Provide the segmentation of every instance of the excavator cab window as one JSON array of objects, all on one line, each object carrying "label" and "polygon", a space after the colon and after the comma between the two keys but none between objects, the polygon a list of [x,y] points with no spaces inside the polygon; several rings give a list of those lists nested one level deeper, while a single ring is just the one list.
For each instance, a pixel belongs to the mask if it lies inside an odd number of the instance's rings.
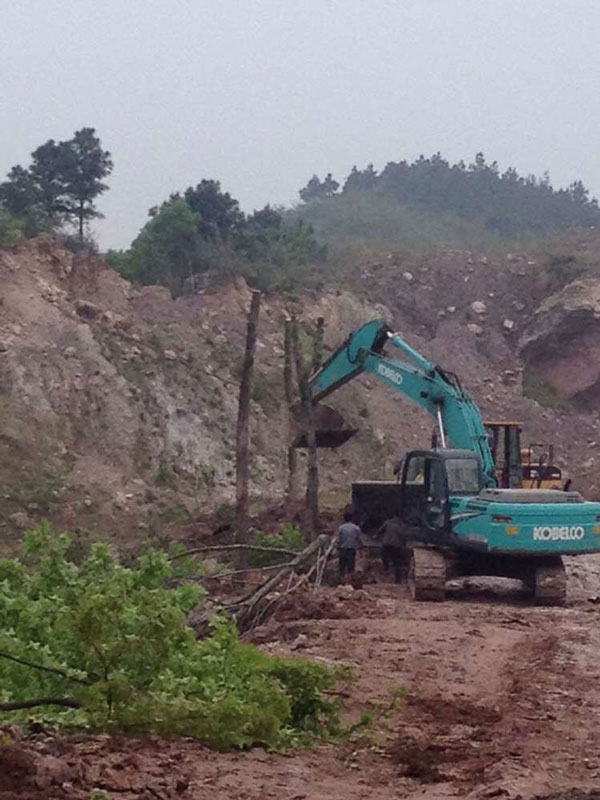
[{"label": "excavator cab window", "polygon": [[448,487],[450,495],[477,495],[483,488],[483,476],[480,464],[477,458],[451,458],[445,459],[445,463],[448,479]]},{"label": "excavator cab window", "polygon": [[447,477],[444,462],[439,459],[431,458],[426,460],[425,467],[425,486],[424,521],[429,529],[440,530],[446,528],[448,504],[448,492]]},{"label": "excavator cab window", "polygon": [[411,457],[410,458],[406,466],[405,479],[404,478],[405,483],[424,485],[425,475],[425,456],[416,455]]}]

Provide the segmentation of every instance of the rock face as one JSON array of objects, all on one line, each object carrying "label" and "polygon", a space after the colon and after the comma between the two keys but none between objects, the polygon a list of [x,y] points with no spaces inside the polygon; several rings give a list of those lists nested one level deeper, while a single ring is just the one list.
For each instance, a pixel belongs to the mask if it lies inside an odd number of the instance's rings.
[{"label": "rock face", "polygon": [[562,397],[583,405],[596,402],[600,388],[600,281],[590,278],[573,281],[559,292],[546,299],[537,310],[520,340],[520,353],[525,363],[527,374],[549,385]]},{"label": "rock face", "polygon": [[[65,525],[110,527],[120,525],[158,530],[174,515],[185,515],[232,500],[235,485],[234,462],[238,388],[250,292],[243,279],[173,300],[163,287],[135,288],[97,259],[78,257],[41,239],[14,251],[0,253],[0,486],[4,501],[0,506],[0,523],[15,531],[22,530],[25,510],[33,506],[32,520],[58,513]],[[283,298],[264,298],[259,329],[252,410],[252,492],[277,496],[285,485],[287,431],[283,389],[283,320],[288,312]],[[309,325],[320,316],[327,317],[326,346],[336,345],[341,335],[371,318],[392,316],[389,308],[359,300],[346,291],[304,298],[300,318]],[[333,467],[322,479],[323,489],[336,482],[346,482],[344,460],[365,471],[361,450],[369,451],[372,475],[385,468],[386,446],[368,431],[359,442],[350,444],[342,455],[323,454]],[[351,418],[370,403],[358,403],[355,387],[348,392]],[[393,397],[387,401],[390,432]]]},{"label": "rock face", "polygon": [[[166,289],[155,286],[135,288],[96,258],[72,255],[45,238],[0,253],[0,544],[21,533],[22,526],[48,516],[58,525],[110,532],[139,531],[140,536],[158,535],[175,520],[185,524],[198,512],[231,502],[235,494],[235,430],[239,376],[250,291],[243,280],[205,288],[173,300]],[[526,371],[534,365],[547,380],[560,380],[561,390],[579,397],[595,391],[600,375],[600,335],[597,328],[600,288],[582,281],[545,302],[539,279],[520,266],[526,261],[484,260],[478,254],[455,250],[401,262],[414,280],[403,279],[396,263],[359,266],[340,277],[330,276],[328,290],[298,292],[292,303],[302,324],[310,328],[320,316],[325,318],[325,357],[363,322],[383,317],[423,355],[458,375],[487,417],[523,420],[526,441],[554,441],[563,465],[576,464],[576,486],[594,497],[599,492],[593,466],[579,467],[594,457],[600,431],[596,412],[546,408],[522,396],[521,365],[516,353],[516,332],[525,331],[522,342]],[[382,386],[373,375],[362,375],[326,399],[358,434],[338,449],[320,452],[322,499],[346,497],[351,480],[390,478],[394,464],[406,449],[429,446],[434,421],[402,395]],[[283,388],[283,320],[290,310],[288,298],[270,294],[263,298],[259,325],[252,406],[252,494],[278,499],[286,484],[287,419]],[[472,307],[493,294],[484,316]],[[300,471],[304,472],[305,457],[300,450]],[[575,355],[577,368],[568,367]],[[516,322],[509,332],[506,320]]]}]

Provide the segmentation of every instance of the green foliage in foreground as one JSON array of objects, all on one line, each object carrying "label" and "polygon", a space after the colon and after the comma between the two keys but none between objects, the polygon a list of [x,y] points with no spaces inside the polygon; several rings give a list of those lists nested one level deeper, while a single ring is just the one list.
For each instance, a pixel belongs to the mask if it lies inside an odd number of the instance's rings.
[{"label": "green foliage in foreground", "polygon": [[[307,736],[332,730],[336,723],[336,704],[322,695],[337,679],[330,668],[299,659],[275,658],[241,642],[232,621],[215,618],[211,637],[198,641],[185,616],[205,598],[203,590],[187,583],[170,589],[166,583],[175,574],[166,553],[150,550],[135,569],[119,565],[105,544],[95,544],[79,566],[69,559],[70,535],[54,533],[46,523],[27,534],[22,558],[0,560],[0,652],[54,670],[46,672],[0,656],[0,704],[42,697],[69,698],[82,704],[78,710],[47,705],[33,713],[52,723],[134,733],[193,736],[221,750],[256,745],[279,746],[302,741]],[[0,711],[0,721],[31,717],[31,712]]]},{"label": "green foliage in foreground", "polygon": [[[282,533],[268,533],[261,531],[257,531],[252,544],[263,547],[288,549],[300,552],[307,545],[300,530],[292,524],[283,524]],[[249,559],[251,567],[260,567],[274,565],[280,563],[288,562],[291,557],[286,554],[280,554],[273,552],[250,551]]]}]

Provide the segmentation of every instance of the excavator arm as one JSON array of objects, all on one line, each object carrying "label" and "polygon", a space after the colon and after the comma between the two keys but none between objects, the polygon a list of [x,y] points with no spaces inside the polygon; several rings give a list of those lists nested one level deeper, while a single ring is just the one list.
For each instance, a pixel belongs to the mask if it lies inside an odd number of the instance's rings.
[{"label": "excavator arm", "polygon": [[[437,421],[442,447],[449,439],[455,448],[468,449],[479,453],[487,486],[497,486],[495,464],[480,411],[470,396],[462,387],[457,377],[424,358],[412,348],[382,320],[373,320],[352,333],[311,378],[310,385],[313,403],[318,402],[361,373],[368,372],[430,413]],[[389,342],[401,352],[407,361],[398,361],[383,355],[384,346]]]}]

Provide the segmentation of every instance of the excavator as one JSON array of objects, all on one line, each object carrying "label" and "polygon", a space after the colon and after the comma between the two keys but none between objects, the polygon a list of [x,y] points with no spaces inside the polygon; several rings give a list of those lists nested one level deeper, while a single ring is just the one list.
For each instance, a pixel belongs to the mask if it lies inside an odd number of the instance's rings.
[{"label": "excavator", "polygon": [[[563,605],[566,601],[567,582],[562,556],[600,552],[600,503],[585,501],[578,492],[546,489],[526,489],[500,485],[497,466],[481,412],[456,375],[424,358],[382,320],[373,320],[352,333],[309,379],[317,446],[336,447],[356,431],[343,429],[336,414],[320,413],[320,401],[362,373],[370,374],[432,415],[436,422],[439,447],[409,451],[398,465],[399,481],[365,481],[353,483],[352,499],[357,521],[367,527],[376,520],[395,515],[403,521],[408,562],[408,582],[413,600],[444,600],[446,581],[454,577],[487,575],[518,578],[528,586],[538,604]],[[389,344],[401,352],[403,360],[391,359],[383,350]],[[299,433],[295,446],[306,446],[306,435]]]}]

